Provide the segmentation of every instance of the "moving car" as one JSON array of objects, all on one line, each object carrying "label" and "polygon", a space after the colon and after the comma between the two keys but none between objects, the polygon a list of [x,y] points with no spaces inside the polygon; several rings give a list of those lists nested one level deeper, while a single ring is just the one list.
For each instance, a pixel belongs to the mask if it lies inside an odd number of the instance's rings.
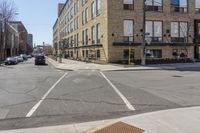
[{"label": "moving car", "polygon": [[46,64],[46,60],[44,55],[42,54],[37,54],[39,55],[35,56],[35,65],[45,65]]},{"label": "moving car", "polygon": [[4,60],[5,65],[16,65],[18,62],[16,58],[12,57],[7,57],[9,58],[6,58],[5,62]]}]

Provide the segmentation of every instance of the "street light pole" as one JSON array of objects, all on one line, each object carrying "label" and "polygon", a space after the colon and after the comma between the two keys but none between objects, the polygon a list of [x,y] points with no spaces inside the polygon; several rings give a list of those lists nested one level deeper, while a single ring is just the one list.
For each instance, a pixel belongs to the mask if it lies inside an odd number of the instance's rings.
[{"label": "street light pole", "polygon": [[145,4],[146,0],[143,0],[143,42],[141,46],[141,65],[146,65],[145,50],[145,46],[146,42],[145,40],[145,36],[146,32],[145,34],[146,26],[146,8]]}]

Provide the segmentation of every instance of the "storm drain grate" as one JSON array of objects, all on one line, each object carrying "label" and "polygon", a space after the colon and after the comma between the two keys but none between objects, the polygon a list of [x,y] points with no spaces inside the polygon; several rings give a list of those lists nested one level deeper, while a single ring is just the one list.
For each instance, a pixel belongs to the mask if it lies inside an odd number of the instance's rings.
[{"label": "storm drain grate", "polygon": [[142,133],[145,131],[141,129],[127,124],[122,122],[118,122],[110,126],[104,128],[93,133]]}]

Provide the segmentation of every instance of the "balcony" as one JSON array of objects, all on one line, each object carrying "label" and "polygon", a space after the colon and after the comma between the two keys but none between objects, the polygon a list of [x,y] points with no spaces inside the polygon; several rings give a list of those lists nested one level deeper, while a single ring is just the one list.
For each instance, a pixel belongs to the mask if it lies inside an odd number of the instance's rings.
[{"label": "balcony", "polygon": [[183,7],[172,5],[171,6],[171,11],[173,12],[186,13],[188,12],[188,8],[187,7]]},{"label": "balcony", "polygon": [[163,38],[161,37],[146,37],[146,39],[145,39],[147,43],[162,43],[163,42]]},{"label": "balcony", "polygon": [[185,37],[171,37],[171,42],[174,43],[187,43],[187,38]]},{"label": "balcony", "polygon": [[163,11],[163,7],[161,6],[156,6],[150,5],[146,5],[146,11],[151,11],[158,12],[162,12]]}]

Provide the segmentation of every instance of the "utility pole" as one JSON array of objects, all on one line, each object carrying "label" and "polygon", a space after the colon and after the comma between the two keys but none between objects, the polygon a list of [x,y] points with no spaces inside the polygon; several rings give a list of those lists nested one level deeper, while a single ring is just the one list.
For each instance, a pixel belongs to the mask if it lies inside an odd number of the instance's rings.
[{"label": "utility pole", "polygon": [[146,65],[145,49],[146,42],[145,40],[146,32],[145,34],[146,28],[146,8],[145,4],[146,0],[143,0],[143,42],[141,46],[141,65]]}]

